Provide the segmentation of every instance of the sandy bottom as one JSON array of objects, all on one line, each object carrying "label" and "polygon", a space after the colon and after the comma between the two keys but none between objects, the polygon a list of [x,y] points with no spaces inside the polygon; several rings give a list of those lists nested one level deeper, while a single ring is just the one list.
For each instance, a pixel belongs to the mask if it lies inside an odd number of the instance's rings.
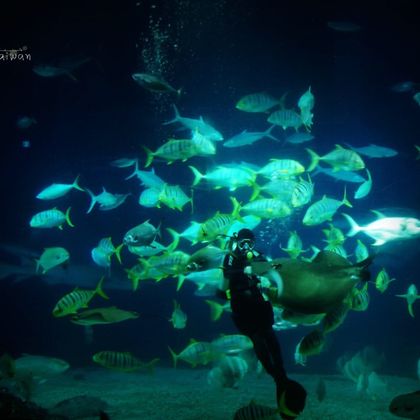
[{"label": "sandy bottom", "polygon": [[[80,395],[99,397],[106,401],[109,405],[107,412],[112,420],[144,419],[157,420],[169,419],[190,420],[223,420],[232,419],[236,410],[253,400],[259,404],[275,407],[275,391],[273,382],[269,376],[258,377],[254,374],[248,374],[240,383],[238,389],[210,387],[207,383],[207,370],[202,369],[164,368],[157,368],[154,374],[128,373],[119,373],[97,368],[71,370],[38,386],[32,401],[48,409],[61,400]],[[375,400],[357,393],[355,384],[339,375],[323,375],[327,390],[325,400],[318,402],[315,391],[319,376],[313,375],[289,375],[304,385],[308,392],[307,406],[300,419],[322,420],[337,419],[371,420],[397,419],[388,412],[388,404],[394,396],[420,389],[420,384],[414,379],[386,376],[381,376],[388,384],[386,391]]]}]

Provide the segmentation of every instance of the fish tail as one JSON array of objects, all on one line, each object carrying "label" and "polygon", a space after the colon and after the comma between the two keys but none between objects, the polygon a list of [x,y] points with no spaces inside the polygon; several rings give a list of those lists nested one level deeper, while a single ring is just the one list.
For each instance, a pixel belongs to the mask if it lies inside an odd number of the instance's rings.
[{"label": "fish tail", "polygon": [[168,231],[173,238],[173,239],[172,243],[168,246],[168,252],[173,252],[177,247],[179,243],[180,239],[180,234],[173,229],[171,228],[167,228],[166,230]]},{"label": "fish tail", "polygon": [[74,227],[74,225],[71,220],[70,218],[70,214],[71,208],[70,206],[66,211],[65,216],[66,221],[70,227]]},{"label": "fish tail", "polygon": [[116,247],[114,252],[119,263],[122,264],[121,255],[121,249],[123,248],[124,244],[123,242],[122,244],[121,244],[117,247]]},{"label": "fish tail", "polygon": [[320,159],[320,156],[310,148],[306,148],[307,152],[309,153],[311,158],[311,162],[308,168],[307,167],[307,172],[310,172],[315,169],[315,168],[318,164]]},{"label": "fish tail", "polygon": [[348,233],[347,232],[347,236],[351,237],[355,235],[360,231],[363,229],[355,222],[355,221],[350,215],[343,213],[342,214],[350,224],[350,229]]},{"label": "fish tail", "polygon": [[220,319],[220,318],[223,313],[223,305],[220,304],[216,302],[209,300],[204,301],[210,306],[210,310],[211,312],[210,316],[212,321],[216,321]]},{"label": "fish tail", "polygon": [[179,355],[177,355],[168,345],[168,348],[171,354],[174,364],[174,368],[176,368],[177,364],[177,361],[179,357]]},{"label": "fish tail", "polygon": [[344,194],[342,202],[342,204],[346,205],[348,207],[353,207],[351,203],[348,200],[346,194],[346,186],[344,189]]},{"label": "fish tail", "polygon": [[153,152],[149,149],[147,147],[143,146],[143,148],[145,151],[147,155],[145,166],[145,168],[146,168],[151,165],[152,162],[154,158]]},{"label": "fish tail", "polygon": [[179,291],[183,284],[185,280],[185,276],[182,274],[181,273],[178,277],[178,279],[176,291]]},{"label": "fish tail", "polygon": [[34,260],[36,264],[35,273],[38,273],[40,266],[40,260],[38,259],[36,259]]},{"label": "fish tail", "polygon": [[242,219],[240,216],[241,205],[240,204],[235,197],[230,197],[231,201],[233,205],[233,209],[231,214],[232,218],[236,219],[241,221]]},{"label": "fish tail", "polygon": [[106,277],[102,276],[97,285],[96,290],[95,288],[95,293],[96,293],[101,296],[101,297],[105,299],[109,299],[109,298],[102,289],[102,285],[105,278]]},{"label": "fish tail", "polygon": [[194,190],[195,189],[191,188],[191,196],[190,200],[191,210],[191,214],[195,213],[194,212],[194,207],[193,200],[194,194]]},{"label": "fish tail", "polygon": [[86,213],[88,213],[87,214],[91,212],[93,208],[96,203],[97,200],[95,195],[94,195],[92,191],[87,188],[84,190],[89,194],[91,198],[91,202],[89,207]]},{"label": "fish tail", "polygon": [[408,306],[408,311],[410,315],[410,316],[414,318],[413,305],[413,303],[409,303]]},{"label": "fish tail", "polygon": [[125,180],[131,179],[131,178],[135,177],[138,171],[138,161],[136,158],[135,163],[135,165],[133,173],[126,177]]},{"label": "fish tail", "polygon": [[178,110],[175,104],[173,104],[173,106],[175,114],[174,118],[171,120],[164,122],[163,125],[167,125],[175,123],[179,121],[180,117],[179,111]]},{"label": "fish tail", "polygon": [[199,172],[194,166],[190,165],[189,166],[189,167],[192,171],[194,175],[194,180],[192,186],[196,186],[201,180],[204,176],[204,175]]},{"label": "fish tail", "polygon": [[252,201],[256,199],[259,196],[260,192],[260,188],[259,186],[255,181],[252,185],[253,189],[252,194],[250,198],[250,201]]},{"label": "fish tail", "polygon": [[84,189],[80,187],[80,185],[78,183],[80,177],[80,173],[76,178],[72,185],[73,187],[74,188],[80,191],[84,191]]},{"label": "fish tail", "polygon": [[265,136],[273,140],[279,142],[277,141],[281,141],[276,137],[271,134],[271,133],[275,126],[276,125],[272,125],[264,132]]}]

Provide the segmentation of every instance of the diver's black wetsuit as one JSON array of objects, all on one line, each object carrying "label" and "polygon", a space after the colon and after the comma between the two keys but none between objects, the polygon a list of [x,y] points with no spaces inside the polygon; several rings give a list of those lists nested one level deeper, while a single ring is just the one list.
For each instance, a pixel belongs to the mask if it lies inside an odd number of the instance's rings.
[{"label": "diver's black wetsuit", "polygon": [[[274,317],[272,305],[269,301],[265,301],[260,288],[258,278],[254,275],[248,275],[244,273],[244,268],[250,264],[245,255],[239,254],[231,253],[225,256],[223,266],[225,278],[229,281],[232,315],[233,320],[236,326],[241,333],[247,336],[252,340],[255,352],[257,357],[265,369],[274,379],[278,387],[283,385],[287,379],[286,373],[283,364],[281,349],[272,327],[274,323]],[[262,255],[253,250],[253,261],[267,261]]]}]

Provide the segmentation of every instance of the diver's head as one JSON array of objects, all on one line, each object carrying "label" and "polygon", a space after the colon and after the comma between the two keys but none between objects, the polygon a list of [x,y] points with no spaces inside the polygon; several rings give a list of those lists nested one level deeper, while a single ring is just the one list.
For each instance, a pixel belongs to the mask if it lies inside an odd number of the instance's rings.
[{"label": "diver's head", "polygon": [[232,252],[238,255],[241,255],[252,258],[253,254],[252,254],[255,244],[255,238],[254,233],[249,229],[245,228],[242,229],[234,236],[231,247]]}]

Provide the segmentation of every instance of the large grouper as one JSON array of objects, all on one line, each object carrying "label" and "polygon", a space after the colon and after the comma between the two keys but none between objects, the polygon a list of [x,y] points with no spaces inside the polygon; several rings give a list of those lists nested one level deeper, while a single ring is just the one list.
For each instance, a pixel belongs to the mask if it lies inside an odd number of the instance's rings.
[{"label": "large grouper", "polygon": [[317,314],[326,314],[342,303],[349,295],[352,290],[359,282],[369,280],[370,276],[368,268],[372,261],[373,256],[355,264],[350,263],[347,259],[331,251],[320,251],[312,261],[297,259],[280,258],[267,262],[252,262],[252,273],[258,275],[267,275],[273,269],[278,273],[277,280],[277,290],[269,294],[270,300],[274,306],[279,306],[291,312],[310,315]]}]

